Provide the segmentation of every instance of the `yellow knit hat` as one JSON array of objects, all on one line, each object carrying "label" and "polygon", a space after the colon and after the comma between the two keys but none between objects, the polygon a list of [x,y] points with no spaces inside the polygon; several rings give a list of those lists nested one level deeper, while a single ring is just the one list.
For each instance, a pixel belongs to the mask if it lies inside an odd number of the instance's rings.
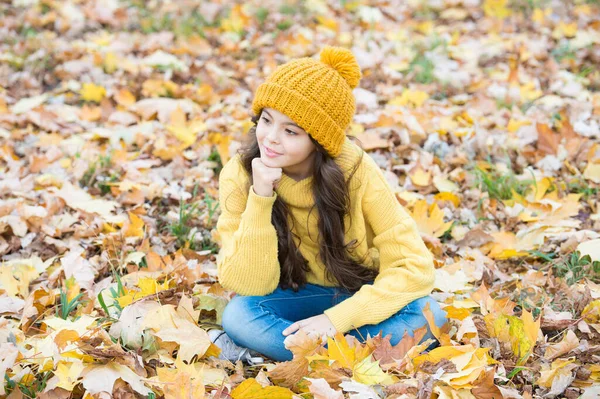
[{"label": "yellow knit hat", "polygon": [[270,107],[286,115],[301,127],[323,146],[332,157],[338,157],[345,139],[345,132],[354,115],[356,108],[352,91],[358,84],[362,76],[359,65],[351,51],[343,47],[327,46],[322,49],[319,61],[309,57],[297,58],[277,67],[266,80],[257,89],[252,105],[253,114],[258,115],[264,107]]}]

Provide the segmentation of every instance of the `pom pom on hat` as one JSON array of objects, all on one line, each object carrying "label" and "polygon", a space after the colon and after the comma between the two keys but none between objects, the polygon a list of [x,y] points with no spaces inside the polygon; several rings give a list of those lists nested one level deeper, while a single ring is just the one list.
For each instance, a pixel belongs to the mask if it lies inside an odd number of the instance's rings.
[{"label": "pom pom on hat", "polygon": [[331,46],[325,46],[321,52],[320,57],[320,61],[333,67],[346,81],[352,89],[356,88],[361,78],[361,74],[360,67],[357,62],[355,57],[351,51],[343,47]]}]

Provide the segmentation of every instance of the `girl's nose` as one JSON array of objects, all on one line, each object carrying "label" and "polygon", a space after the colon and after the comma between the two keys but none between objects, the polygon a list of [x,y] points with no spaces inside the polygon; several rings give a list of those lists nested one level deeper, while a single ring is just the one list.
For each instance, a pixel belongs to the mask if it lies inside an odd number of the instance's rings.
[{"label": "girl's nose", "polygon": [[277,127],[272,127],[269,131],[267,135],[267,138],[269,143],[274,143],[274,144],[278,143],[277,134]]}]

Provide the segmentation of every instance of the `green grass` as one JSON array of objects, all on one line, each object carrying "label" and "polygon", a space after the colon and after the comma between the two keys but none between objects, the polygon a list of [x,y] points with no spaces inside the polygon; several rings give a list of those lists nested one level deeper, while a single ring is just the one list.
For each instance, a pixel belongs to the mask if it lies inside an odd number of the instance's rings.
[{"label": "green grass", "polygon": [[551,51],[551,55],[559,62],[566,59],[570,59],[575,60],[576,58],[576,53],[575,49],[571,48],[570,42],[567,42],[556,47]]},{"label": "green grass", "polygon": [[433,73],[434,69],[434,65],[432,61],[427,58],[423,53],[421,53],[416,55],[410,63],[408,68],[409,73],[415,73],[414,80],[419,83],[425,84],[432,83],[435,79]]},{"label": "green grass", "polygon": [[417,83],[428,84],[434,82],[436,79],[433,72],[434,72],[435,66],[433,62],[425,54],[426,52],[434,50],[440,46],[444,47],[442,51],[447,53],[447,42],[437,34],[435,34],[431,43],[427,45],[422,43],[417,45],[416,55],[411,61],[407,72],[415,74],[414,79]]},{"label": "green grass", "polygon": [[297,8],[289,4],[284,4],[279,7],[279,11],[281,14],[288,15],[295,15],[299,10],[295,9]]},{"label": "green grass", "polygon": [[[211,241],[210,231],[215,221],[216,212],[220,205],[218,201],[210,196],[205,194],[205,196],[202,200],[191,203],[187,203],[182,200],[179,204],[179,216],[177,221],[162,227],[160,231],[168,230],[168,233],[176,237],[178,246],[195,250],[210,250],[215,253],[218,252],[218,246]],[[193,222],[201,213],[204,208],[208,211],[208,224],[205,226],[193,226]],[[192,194],[192,198],[197,198],[198,185],[195,185]],[[200,240],[195,237],[198,232],[202,236]],[[203,207],[200,206],[204,203]]]},{"label": "green grass", "polygon": [[255,14],[255,16],[260,26],[263,26],[267,19],[269,14],[269,9],[265,7],[262,7],[258,8]]},{"label": "green grass", "polygon": [[52,371],[47,371],[42,373],[37,372],[33,373],[35,380],[27,384],[27,385],[21,382],[12,381],[5,372],[4,378],[6,382],[5,385],[7,395],[13,392],[17,386],[25,398],[37,398],[38,396],[46,387],[48,379],[52,376]]},{"label": "green grass", "polygon": [[588,181],[580,177],[575,178],[570,180],[566,183],[568,191],[571,193],[577,193],[582,194],[582,198],[585,200],[596,198],[600,195],[600,189],[597,187],[591,187],[588,182]]},{"label": "green grass", "polygon": [[535,179],[518,180],[509,164],[509,168],[507,173],[503,173],[494,165],[490,163],[490,170],[487,171],[476,165],[472,170],[476,178],[476,185],[483,191],[487,192],[490,198],[494,198],[498,200],[507,200],[513,198],[512,190],[523,196],[530,186],[535,183]]},{"label": "green grass", "polygon": [[520,14],[527,18],[531,16],[536,8],[545,8],[550,4],[549,0],[511,0],[507,6],[512,9],[514,13]]},{"label": "green grass", "polygon": [[[113,166],[112,157],[112,149],[109,154],[103,155],[99,155],[97,159],[92,163],[89,166],[79,181],[80,186],[90,188],[95,187],[99,189],[102,196],[110,192],[111,183],[114,183],[120,181],[120,174],[111,170]],[[80,154],[75,156],[79,158]]]},{"label": "green grass", "polygon": [[215,162],[219,165],[217,167],[215,170],[215,174],[218,176],[223,167],[224,166],[221,158],[219,153],[216,148],[216,146],[213,146],[213,148],[210,154],[207,158],[208,161]]},{"label": "green grass", "polygon": [[57,315],[63,319],[66,320],[72,311],[73,311],[82,303],[80,300],[83,295],[84,294],[80,293],[76,296],[70,300],[68,300],[68,292],[61,287],[59,296],[60,300],[60,304],[57,310]]},{"label": "green grass", "polygon": [[281,31],[284,31],[288,29],[292,26],[293,22],[291,20],[287,19],[276,24],[277,29]]},{"label": "green grass", "polygon": [[557,262],[553,264],[554,273],[557,277],[564,278],[568,285],[573,285],[586,277],[596,283],[600,282],[600,261],[592,261],[590,256],[586,255],[582,257],[579,251],[576,251],[562,258]]}]

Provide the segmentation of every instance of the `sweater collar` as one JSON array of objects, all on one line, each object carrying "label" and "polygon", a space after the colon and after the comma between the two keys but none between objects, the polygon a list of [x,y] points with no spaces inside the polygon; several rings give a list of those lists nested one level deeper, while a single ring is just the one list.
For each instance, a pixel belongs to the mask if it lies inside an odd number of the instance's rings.
[{"label": "sweater collar", "polygon": [[[280,181],[275,191],[282,199],[287,204],[294,207],[306,208],[310,207],[314,204],[314,200],[312,191],[313,175],[309,176],[299,181],[298,182],[283,172]],[[341,152],[334,160],[342,169],[346,178],[348,177],[350,172],[360,157],[361,148],[353,142],[346,136]]]}]

